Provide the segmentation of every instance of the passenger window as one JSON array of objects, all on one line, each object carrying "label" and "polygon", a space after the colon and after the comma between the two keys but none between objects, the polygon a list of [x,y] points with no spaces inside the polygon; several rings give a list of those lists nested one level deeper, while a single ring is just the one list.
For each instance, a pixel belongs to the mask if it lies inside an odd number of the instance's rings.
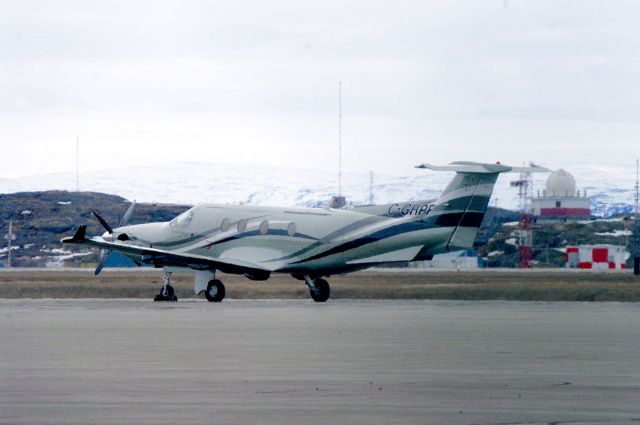
[{"label": "passenger window", "polygon": [[237,229],[239,233],[241,233],[245,231],[247,227],[247,220],[245,219],[238,221]]},{"label": "passenger window", "polygon": [[265,221],[262,221],[259,227],[259,230],[260,234],[265,235],[267,235],[269,231],[269,224],[267,220],[263,220]]},{"label": "passenger window", "polygon": [[292,237],[293,236],[295,235],[297,231],[297,227],[295,222],[291,222],[288,226],[287,231],[288,235]]},{"label": "passenger window", "polygon": [[230,226],[230,219],[228,218],[226,218],[222,220],[221,225],[221,230],[222,232],[226,232],[229,230]]}]

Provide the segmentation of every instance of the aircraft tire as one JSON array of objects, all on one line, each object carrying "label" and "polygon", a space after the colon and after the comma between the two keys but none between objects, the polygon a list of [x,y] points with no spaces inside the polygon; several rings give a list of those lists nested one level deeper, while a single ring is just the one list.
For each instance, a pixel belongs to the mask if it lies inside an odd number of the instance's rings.
[{"label": "aircraft tire", "polygon": [[330,295],[330,285],[326,280],[322,279],[316,279],[314,282],[315,290],[310,288],[310,294],[312,298],[315,302],[325,302],[329,299]]},{"label": "aircraft tire", "polygon": [[165,285],[161,290],[161,295],[165,298],[169,300],[172,300],[174,296],[174,288],[170,285]]},{"label": "aircraft tire", "polygon": [[174,289],[171,285],[167,285],[162,287],[159,294],[155,296],[154,301],[176,301],[178,300],[177,295],[176,297],[174,293]]},{"label": "aircraft tire", "polygon": [[224,285],[220,280],[215,279],[210,281],[209,282],[207,288],[205,292],[205,298],[210,302],[220,302],[224,299],[226,291]]}]

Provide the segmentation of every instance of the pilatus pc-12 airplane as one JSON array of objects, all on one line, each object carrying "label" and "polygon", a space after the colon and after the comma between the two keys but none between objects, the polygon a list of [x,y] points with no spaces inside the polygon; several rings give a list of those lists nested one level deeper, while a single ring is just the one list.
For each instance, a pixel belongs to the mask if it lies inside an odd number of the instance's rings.
[{"label": "pilatus pc-12 airplane", "polygon": [[[499,174],[505,172],[545,172],[550,170],[537,166],[517,167],[469,162],[454,162],[447,166],[420,165],[416,167],[439,171],[456,171],[455,177],[435,201],[410,202],[346,209],[285,208],[235,205],[204,204],[193,207],[169,222],[125,225],[133,209],[133,204],[118,227],[113,229],[94,211],[96,217],[107,231],[101,236],[86,238],[86,225],[81,225],[72,237],[62,239],[63,243],[91,245],[108,251],[117,251],[132,259],[138,265],[152,265],[165,271],[164,285],[155,300],[176,300],[170,281],[172,271],[187,270],[195,272],[194,294],[203,293],[208,301],[221,302],[225,295],[225,286],[216,277],[216,271],[243,275],[252,280],[267,280],[272,273],[285,273],[305,282],[314,301],[323,302],[330,297],[330,287],[324,277],[351,272],[382,264],[433,259],[433,255],[472,247],[487,208],[491,194]],[[102,261],[96,270],[97,275],[103,267]]]}]

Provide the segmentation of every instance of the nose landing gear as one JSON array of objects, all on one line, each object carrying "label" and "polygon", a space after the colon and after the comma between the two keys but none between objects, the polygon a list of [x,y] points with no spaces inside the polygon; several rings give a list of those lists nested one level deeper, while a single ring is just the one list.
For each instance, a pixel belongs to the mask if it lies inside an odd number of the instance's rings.
[{"label": "nose landing gear", "polygon": [[155,296],[154,301],[176,301],[179,299],[175,296],[174,292],[174,288],[170,285],[171,272],[165,272],[164,280],[163,285],[160,291],[160,293]]}]

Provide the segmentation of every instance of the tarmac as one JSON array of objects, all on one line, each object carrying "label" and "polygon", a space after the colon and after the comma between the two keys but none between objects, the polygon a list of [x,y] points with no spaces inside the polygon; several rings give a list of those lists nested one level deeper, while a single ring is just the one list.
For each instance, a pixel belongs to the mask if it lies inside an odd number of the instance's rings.
[{"label": "tarmac", "polygon": [[640,305],[632,303],[560,303],[485,301],[366,301],[332,300],[323,305],[303,300],[248,301],[228,300],[216,305],[198,299],[167,303],[128,299],[90,300],[0,299],[0,424],[174,424],[178,423],[235,424],[509,424],[638,423],[640,419]]}]

